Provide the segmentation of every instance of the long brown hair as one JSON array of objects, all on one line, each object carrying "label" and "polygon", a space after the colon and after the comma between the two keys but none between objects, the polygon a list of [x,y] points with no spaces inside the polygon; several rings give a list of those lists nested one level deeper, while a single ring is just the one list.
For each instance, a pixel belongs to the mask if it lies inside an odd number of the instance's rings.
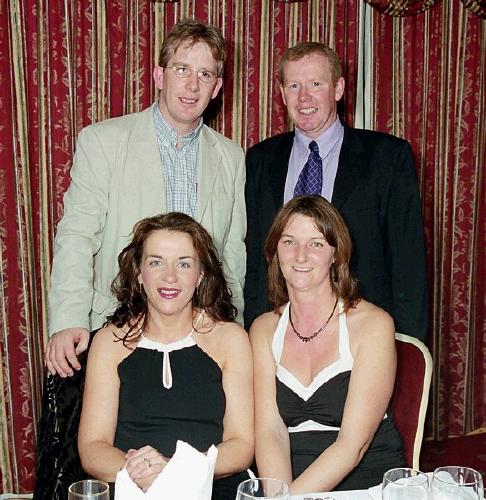
[{"label": "long brown hair", "polygon": [[270,303],[276,311],[289,300],[287,285],[279,264],[277,250],[279,241],[284,230],[293,215],[300,214],[311,218],[317,229],[321,232],[328,244],[334,248],[334,262],[331,267],[331,285],[335,293],[343,300],[345,312],[360,300],[357,287],[357,282],[351,274],[349,267],[352,246],[349,232],[345,223],[338,211],[327,200],[317,195],[309,196],[305,195],[293,198],[279,210],[270,229],[265,242],[264,251],[268,264],[268,275],[269,297]]},{"label": "long brown hair", "polygon": [[190,236],[204,273],[200,283],[192,298],[192,307],[199,309],[203,309],[212,321],[234,321],[236,314],[236,310],[231,301],[231,294],[227,285],[217,251],[209,233],[197,222],[188,215],[177,212],[172,212],[142,219],[134,227],[132,241],[123,249],[118,258],[119,271],[111,287],[111,291],[119,303],[113,314],[107,318],[107,323],[113,323],[117,328],[128,327],[127,332],[121,339],[126,344],[137,341],[141,331],[147,328],[148,316],[148,305],[145,291],[139,285],[137,278],[139,274],[143,253],[144,243],[152,232],[159,230],[164,230],[184,233]]}]

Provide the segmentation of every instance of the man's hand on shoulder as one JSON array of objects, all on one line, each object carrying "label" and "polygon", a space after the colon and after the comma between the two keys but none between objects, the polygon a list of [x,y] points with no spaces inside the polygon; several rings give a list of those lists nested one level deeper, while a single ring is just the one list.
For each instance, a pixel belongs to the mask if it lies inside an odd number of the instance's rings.
[{"label": "man's hand on shoulder", "polygon": [[79,370],[81,366],[78,361],[77,356],[88,348],[90,333],[87,329],[79,327],[75,327],[62,330],[53,334],[49,340],[46,349],[45,356],[45,360],[47,368],[52,375],[58,374],[63,378],[74,375],[74,370]]}]

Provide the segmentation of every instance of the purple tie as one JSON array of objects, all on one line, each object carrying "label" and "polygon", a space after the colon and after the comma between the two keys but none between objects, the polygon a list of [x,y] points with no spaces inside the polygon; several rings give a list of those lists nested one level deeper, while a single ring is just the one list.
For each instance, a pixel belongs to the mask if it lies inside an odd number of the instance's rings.
[{"label": "purple tie", "polygon": [[310,194],[320,195],[322,191],[323,176],[322,169],[322,161],[319,152],[318,144],[314,141],[309,142],[310,155],[300,174],[294,190],[294,197],[305,194],[312,195]]}]

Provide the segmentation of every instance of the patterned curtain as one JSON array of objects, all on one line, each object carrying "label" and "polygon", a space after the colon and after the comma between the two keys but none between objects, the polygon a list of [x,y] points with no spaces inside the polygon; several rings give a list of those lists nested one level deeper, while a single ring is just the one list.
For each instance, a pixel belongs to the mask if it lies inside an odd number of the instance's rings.
[{"label": "patterned curtain", "polygon": [[[267,0],[182,0],[173,4],[146,0],[12,0],[0,2],[0,364],[0,493],[32,491],[43,366],[43,351],[46,341],[47,295],[55,229],[62,213],[62,196],[69,183],[69,171],[76,138],[81,128],[89,123],[143,109],[156,98],[151,75],[162,40],[178,19],[191,16],[220,26],[230,46],[223,94],[205,117],[211,125],[246,147],[272,134],[287,130],[289,125],[276,82],[278,62],[285,48],[299,40],[320,40],[332,45],[344,60],[347,89],[341,112],[348,124],[354,121],[359,46],[362,30],[359,0],[312,0],[290,3]],[[484,184],[485,91],[486,29],[483,21],[464,5],[482,2],[446,0],[412,18],[393,18],[374,11],[372,17],[373,63],[370,75],[373,90],[372,122],[376,129],[390,131],[411,140],[416,155],[426,220],[432,290],[432,347],[436,363],[431,419],[434,435],[456,435],[486,423],[484,366],[486,310],[485,305],[484,222],[486,215]]]},{"label": "patterned curtain", "polygon": [[437,438],[452,435],[460,435],[486,424],[486,366],[484,362],[486,351],[485,223],[486,201],[485,169],[486,163],[486,23],[458,1],[443,1],[422,14],[411,17],[390,17],[374,12],[372,24],[374,128],[407,138],[412,143],[422,193],[430,271],[431,295],[431,333],[430,346],[434,359],[433,390],[428,423],[430,432]]}]

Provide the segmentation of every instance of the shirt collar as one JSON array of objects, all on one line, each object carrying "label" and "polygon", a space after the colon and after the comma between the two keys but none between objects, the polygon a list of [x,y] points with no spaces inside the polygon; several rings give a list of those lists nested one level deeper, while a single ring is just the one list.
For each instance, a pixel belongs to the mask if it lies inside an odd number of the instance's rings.
[{"label": "shirt collar", "polygon": [[300,151],[308,152],[310,142],[314,141],[317,142],[319,149],[320,155],[323,159],[334,145],[342,136],[344,132],[344,128],[338,117],[335,122],[321,134],[321,135],[314,139],[310,138],[297,128],[295,130],[295,141]]},{"label": "shirt collar", "polygon": [[[156,101],[153,106],[154,112],[153,110],[154,123],[157,136],[164,145],[176,147],[177,141],[177,131],[166,121],[161,112],[158,105],[158,101]],[[179,139],[182,145],[181,149],[197,140],[203,124],[203,120],[201,117],[195,129],[188,134],[180,137]]]}]

